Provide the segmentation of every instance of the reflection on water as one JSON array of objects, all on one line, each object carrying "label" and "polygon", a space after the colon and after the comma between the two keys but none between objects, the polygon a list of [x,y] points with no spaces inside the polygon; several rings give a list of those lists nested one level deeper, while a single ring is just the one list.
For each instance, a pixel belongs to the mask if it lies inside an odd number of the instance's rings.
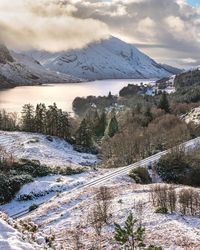
[{"label": "reflection on water", "polygon": [[59,108],[61,108],[66,111],[71,112],[72,110],[72,103],[75,97],[79,96],[84,97],[89,95],[93,95],[98,96],[108,95],[110,90],[113,94],[117,94],[121,88],[129,83],[133,83],[137,84],[149,82],[151,80],[133,80],[124,79],[120,80],[105,80],[90,82],[82,83],[62,84],[58,84],[35,86],[26,86],[18,87],[11,89],[0,91],[0,109],[5,109],[10,112],[20,112],[22,107],[26,103],[30,103],[34,105],[38,103],[45,103],[47,106],[55,102]]}]

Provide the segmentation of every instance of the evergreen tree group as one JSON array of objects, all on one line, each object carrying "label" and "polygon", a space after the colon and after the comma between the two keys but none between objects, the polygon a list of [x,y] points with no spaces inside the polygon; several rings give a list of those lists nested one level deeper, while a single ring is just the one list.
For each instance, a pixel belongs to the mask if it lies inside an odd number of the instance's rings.
[{"label": "evergreen tree group", "polygon": [[85,117],[80,124],[75,136],[76,138],[76,144],[86,148],[91,148],[94,146],[95,142],[97,142],[106,135],[110,137],[113,137],[118,131],[118,122],[114,111],[111,112],[111,116],[110,119],[107,119],[107,115],[105,111],[103,111],[100,115],[97,110],[93,108],[89,110],[88,111]]},{"label": "evergreen tree group", "polygon": [[46,108],[45,104],[41,104],[43,103],[37,105],[35,109],[34,110],[34,106],[30,104],[26,104],[23,106],[21,120],[21,127],[23,131],[32,132],[36,132],[60,137],[65,139],[69,139],[70,137],[70,128],[69,115],[67,112],[63,112],[62,110],[57,108],[56,104],[51,105]]},{"label": "evergreen tree group", "polygon": [[89,110],[88,111],[85,117],[80,124],[80,125],[75,135],[76,140],[76,144],[82,147],[87,148],[92,148],[94,145],[94,141],[99,139],[103,137],[106,129],[107,123],[107,117],[105,111],[104,111],[99,115],[98,110],[93,108]]}]

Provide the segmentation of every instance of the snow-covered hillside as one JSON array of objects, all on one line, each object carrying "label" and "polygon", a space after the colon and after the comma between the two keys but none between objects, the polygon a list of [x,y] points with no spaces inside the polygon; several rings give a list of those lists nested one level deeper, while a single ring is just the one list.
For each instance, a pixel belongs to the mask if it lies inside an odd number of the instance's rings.
[{"label": "snow-covered hillside", "polygon": [[15,229],[4,220],[0,218],[0,249],[3,250],[32,250],[36,249],[34,246],[24,240],[24,236]]},{"label": "snow-covered hillside", "polygon": [[47,52],[43,51],[33,51],[25,52],[30,55],[37,60],[43,65],[49,69],[72,75],[81,78],[93,80],[100,79],[111,79],[146,78],[160,78],[165,77],[170,75],[171,73],[164,68],[149,57],[142,53],[137,48],[130,44],[128,44],[112,36],[110,39],[103,40],[99,42],[92,43],[83,49],[79,49],[54,53]]},{"label": "snow-covered hillside", "polygon": [[[197,250],[200,243],[200,219],[198,218],[176,214],[163,214],[155,213],[155,209],[150,200],[150,194],[152,185],[140,185],[136,184],[128,177],[123,176],[117,178],[113,181],[109,181],[108,186],[113,195],[113,199],[110,201],[111,205],[110,210],[112,214],[109,225],[105,225],[102,230],[101,238],[105,249],[113,250],[120,249],[114,240],[114,222],[123,224],[131,210],[135,217],[139,219],[146,229],[145,238],[145,243],[161,246],[165,249],[177,249],[182,250],[186,249]],[[67,192],[54,196],[47,203],[42,205],[37,209],[23,219],[30,219],[39,226],[39,233],[50,232],[55,235],[55,244],[62,244],[64,249],[75,249],[76,243],[75,237],[78,237],[79,241],[84,245],[83,249],[92,249],[96,242],[95,232],[88,219],[91,214],[92,209],[95,202],[94,198],[94,194],[98,189],[98,187],[89,187],[82,190]],[[140,206],[136,204],[141,204]]]},{"label": "snow-covered hillside", "polygon": [[80,79],[75,77],[48,70],[38,62],[32,58],[26,55],[21,54],[14,52],[10,52],[4,45],[0,45],[0,87],[8,87],[18,85],[32,85],[44,83],[53,83],[76,82],[80,82]]},{"label": "snow-covered hillside", "polygon": [[19,159],[21,158],[33,160],[39,160],[41,164],[45,164],[51,166],[55,166],[86,165],[84,166],[94,165],[97,163],[97,159],[95,155],[88,154],[84,153],[79,153],[73,149],[72,145],[63,140],[56,137],[52,137],[52,141],[47,139],[49,138],[44,135],[32,133],[18,132],[8,132],[0,131],[0,147],[6,148],[6,151],[10,153],[15,157]]},{"label": "snow-covered hillside", "polygon": [[[112,216],[110,217],[109,224],[102,225],[101,237],[102,249],[111,250],[121,249],[114,239],[114,222],[118,223],[122,225],[130,212],[138,219],[145,228],[145,243],[160,246],[164,249],[169,250],[181,250],[188,249],[195,250],[199,249],[200,241],[200,218],[183,214],[178,212],[163,214],[155,212],[157,207],[154,206],[152,200],[152,189],[155,184],[144,185],[136,184],[133,179],[128,176],[124,168],[118,169],[100,169],[94,170],[90,170],[81,174],[72,176],[53,175],[37,178],[32,182],[24,185],[11,202],[0,206],[0,210],[7,213],[15,219],[20,213],[21,217],[13,221],[18,224],[28,222],[37,225],[37,230],[26,232],[23,238],[20,233],[12,228],[12,224],[9,225],[2,221],[0,215],[0,249],[2,244],[6,244],[6,250],[32,250],[31,245],[36,249],[69,250],[75,249],[79,241],[81,245],[81,249],[93,249],[99,240],[99,237],[95,235],[95,230],[91,223],[92,212],[96,203],[95,195],[101,186],[107,186],[111,195],[109,202],[109,212]],[[6,132],[0,131],[0,147],[3,146],[7,151],[12,153],[19,158],[37,159],[52,166],[59,165],[69,164],[71,161],[76,164],[81,164],[85,160],[93,164],[96,160],[95,156],[75,152],[69,144],[55,137],[50,138],[43,135],[23,132]],[[181,185],[174,185],[173,187],[176,193],[189,188]],[[51,247],[44,248],[49,241],[47,236],[52,236]],[[36,210],[29,211],[30,205],[39,205]],[[162,181],[155,176],[153,179],[156,183]],[[31,243],[30,248],[26,248],[30,244],[23,241],[28,239]],[[148,158],[144,165],[147,167],[149,161],[153,162]],[[188,146],[194,145],[194,141],[189,141]],[[195,190],[200,191],[197,187]],[[39,248],[34,246],[39,245]],[[142,162],[139,163],[143,166]]]}]

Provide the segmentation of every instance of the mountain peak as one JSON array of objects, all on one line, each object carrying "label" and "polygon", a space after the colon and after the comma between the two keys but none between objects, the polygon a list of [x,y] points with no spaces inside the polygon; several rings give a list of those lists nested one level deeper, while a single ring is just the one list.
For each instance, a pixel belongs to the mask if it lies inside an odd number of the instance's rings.
[{"label": "mountain peak", "polygon": [[93,42],[81,49],[76,49],[54,53],[41,51],[32,51],[26,52],[48,69],[71,75],[84,79],[94,80],[107,79],[127,79],[136,78],[140,79],[145,78],[163,78],[172,74],[152,59],[140,51],[134,46],[123,41],[115,37],[112,36],[107,39],[104,39],[97,42]]}]

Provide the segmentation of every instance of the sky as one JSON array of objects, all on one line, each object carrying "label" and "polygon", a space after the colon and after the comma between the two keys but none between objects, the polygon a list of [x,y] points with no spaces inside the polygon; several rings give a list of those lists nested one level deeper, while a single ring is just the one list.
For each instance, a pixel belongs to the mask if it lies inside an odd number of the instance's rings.
[{"label": "sky", "polygon": [[0,42],[5,43],[9,48],[16,49],[40,49],[55,52],[87,46],[91,42],[95,42],[103,39],[107,39],[110,35],[115,36],[127,42],[135,45],[142,51],[157,61],[184,68],[200,65],[200,0],[18,0],[12,1],[4,0],[0,0]]},{"label": "sky", "polygon": [[199,6],[200,4],[200,0],[187,0],[187,3],[190,5],[196,7],[194,6]]}]

